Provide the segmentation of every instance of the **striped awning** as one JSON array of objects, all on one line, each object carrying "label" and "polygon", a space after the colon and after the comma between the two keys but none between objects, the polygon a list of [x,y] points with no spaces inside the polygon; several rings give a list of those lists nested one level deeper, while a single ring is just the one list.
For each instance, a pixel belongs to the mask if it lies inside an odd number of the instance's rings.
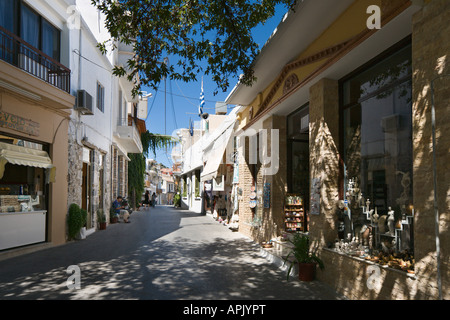
[{"label": "striped awning", "polygon": [[51,169],[50,178],[50,182],[54,181],[55,168],[50,157],[47,152],[30,148],[18,146],[1,142],[0,143],[0,180],[3,176],[6,163],[17,165],[35,167],[49,169]]}]

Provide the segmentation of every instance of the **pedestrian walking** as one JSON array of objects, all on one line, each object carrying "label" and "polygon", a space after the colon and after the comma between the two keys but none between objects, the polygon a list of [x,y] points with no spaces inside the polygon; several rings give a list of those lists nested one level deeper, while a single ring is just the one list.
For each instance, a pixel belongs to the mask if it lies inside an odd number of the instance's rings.
[{"label": "pedestrian walking", "polygon": [[152,206],[155,207],[156,201],[157,195],[156,197],[155,191],[152,196]]},{"label": "pedestrian walking", "polygon": [[150,195],[148,189],[145,193],[144,197],[144,201],[143,204],[145,208],[149,208],[150,206]]}]

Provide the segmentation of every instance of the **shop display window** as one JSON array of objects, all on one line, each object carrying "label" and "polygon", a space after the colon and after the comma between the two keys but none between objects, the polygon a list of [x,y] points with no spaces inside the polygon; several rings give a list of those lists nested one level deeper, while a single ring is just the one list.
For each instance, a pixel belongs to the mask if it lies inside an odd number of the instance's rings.
[{"label": "shop display window", "polygon": [[287,161],[288,169],[287,179],[289,192],[299,194],[303,197],[305,210],[309,212],[309,190],[310,186],[309,161],[309,105],[306,104],[287,117],[287,129],[288,157]]},{"label": "shop display window", "polygon": [[[7,162],[4,166],[4,170],[3,175],[0,180],[0,213],[29,212],[34,211],[47,210],[46,201],[48,174],[48,169],[32,166],[30,161],[30,165],[20,165]],[[0,135],[0,143],[9,144],[17,146],[25,150],[44,150],[45,146],[41,144],[24,140],[20,138],[15,138],[3,135]]]},{"label": "shop display window", "polygon": [[[340,88],[342,101],[344,177],[343,186],[344,199],[341,204],[339,214],[339,233],[340,243],[336,246],[342,251],[376,260],[382,259],[383,255],[411,257],[413,253],[412,218],[414,213],[412,193],[412,125],[411,84],[411,45],[407,44],[390,52],[381,59],[341,82]],[[402,269],[409,269],[403,265]]]}]

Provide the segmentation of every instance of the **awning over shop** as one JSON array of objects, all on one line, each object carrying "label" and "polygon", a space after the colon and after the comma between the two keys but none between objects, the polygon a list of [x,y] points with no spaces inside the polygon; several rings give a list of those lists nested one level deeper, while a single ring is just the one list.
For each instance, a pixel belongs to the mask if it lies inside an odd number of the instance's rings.
[{"label": "awning over shop", "polygon": [[204,156],[203,159],[206,163],[201,175],[201,179],[204,181],[213,179],[217,176],[217,172],[221,163],[227,146],[233,133],[234,129],[234,125],[236,121],[236,112],[238,108],[232,109],[232,111],[219,128],[214,132],[209,140],[209,143],[204,146],[203,153]]},{"label": "awning over shop", "polygon": [[181,174],[185,174],[195,169],[199,168],[203,166],[202,157],[202,145],[203,141],[201,138],[200,140],[196,142],[196,143],[186,150],[184,157],[183,169],[183,173]]},{"label": "awning over shop", "polygon": [[5,166],[8,163],[18,165],[50,169],[50,173],[49,182],[54,182],[56,170],[47,152],[30,148],[18,146],[1,142],[0,143],[0,179],[3,177]]}]

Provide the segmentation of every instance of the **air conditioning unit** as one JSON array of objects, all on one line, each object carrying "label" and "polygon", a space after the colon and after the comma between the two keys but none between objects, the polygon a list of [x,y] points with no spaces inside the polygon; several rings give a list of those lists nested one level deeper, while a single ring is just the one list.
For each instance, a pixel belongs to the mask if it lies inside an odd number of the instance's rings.
[{"label": "air conditioning unit", "polygon": [[76,100],[75,110],[79,111],[80,112],[84,115],[92,115],[94,114],[93,109],[93,104],[92,100],[93,100],[92,96],[87,92],[84,90],[78,90]]}]

